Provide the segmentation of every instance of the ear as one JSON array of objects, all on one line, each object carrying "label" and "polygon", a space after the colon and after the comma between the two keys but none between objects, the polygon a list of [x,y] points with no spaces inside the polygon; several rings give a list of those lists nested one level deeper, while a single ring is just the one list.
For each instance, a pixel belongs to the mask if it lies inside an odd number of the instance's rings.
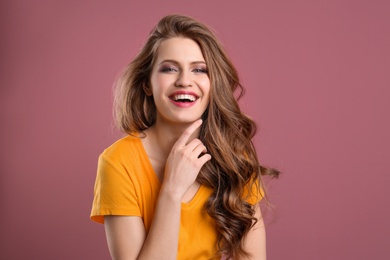
[{"label": "ear", "polygon": [[148,96],[152,96],[152,92],[150,88],[149,84],[144,84],[143,87],[143,89],[146,95]]}]

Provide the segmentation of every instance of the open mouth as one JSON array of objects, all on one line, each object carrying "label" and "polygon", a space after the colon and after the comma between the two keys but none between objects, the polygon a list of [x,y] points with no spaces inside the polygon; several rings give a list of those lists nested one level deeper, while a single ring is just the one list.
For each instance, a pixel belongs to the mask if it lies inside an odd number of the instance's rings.
[{"label": "open mouth", "polygon": [[170,96],[170,99],[176,102],[192,102],[196,101],[199,97],[195,96],[196,95],[186,94],[178,94]]}]

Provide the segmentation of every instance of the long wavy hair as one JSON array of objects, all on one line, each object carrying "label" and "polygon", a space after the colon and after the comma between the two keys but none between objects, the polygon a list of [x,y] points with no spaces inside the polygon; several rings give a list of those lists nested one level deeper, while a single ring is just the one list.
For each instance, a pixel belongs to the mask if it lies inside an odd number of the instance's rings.
[{"label": "long wavy hair", "polygon": [[209,105],[202,117],[204,122],[201,127],[199,139],[204,143],[212,157],[210,161],[206,163],[199,174],[197,179],[200,183],[213,189],[212,193],[205,206],[208,213],[215,221],[217,231],[218,253],[228,257],[245,256],[249,255],[244,246],[245,237],[256,222],[255,214],[255,205],[248,202],[248,197],[255,196],[259,200],[265,196],[264,190],[260,191],[262,184],[262,175],[278,176],[279,171],[259,165],[257,155],[252,140],[257,130],[255,122],[241,111],[237,101],[243,95],[244,90],[240,83],[237,71],[227,56],[221,44],[209,28],[191,17],[180,15],[170,15],[163,18],[151,32],[147,41],[137,56],[127,67],[117,82],[115,97],[115,116],[118,127],[127,134],[142,132],[156,122],[156,107],[150,94],[150,76],[159,45],[162,41],[175,37],[182,37],[194,40],[200,47],[208,68],[208,74],[211,84]]}]

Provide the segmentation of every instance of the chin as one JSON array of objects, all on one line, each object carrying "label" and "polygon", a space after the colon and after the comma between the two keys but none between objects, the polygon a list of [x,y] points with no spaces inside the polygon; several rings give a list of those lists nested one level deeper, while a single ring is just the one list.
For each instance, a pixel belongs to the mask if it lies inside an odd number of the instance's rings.
[{"label": "chin", "polygon": [[190,124],[194,122],[199,119],[201,119],[201,116],[197,117],[185,118],[179,118],[172,120],[169,121],[176,124]]},{"label": "chin", "polygon": [[199,113],[193,114],[195,113],[179,113],[181,114],[176,113],[172,113],[164,116],[161,113],[159,117],[158,115],[157,121],[165,122],[165,123],[177,125],[180,124],[190,124],[194,122],[199,119],[202,119],[202,115],[204,114]]}]

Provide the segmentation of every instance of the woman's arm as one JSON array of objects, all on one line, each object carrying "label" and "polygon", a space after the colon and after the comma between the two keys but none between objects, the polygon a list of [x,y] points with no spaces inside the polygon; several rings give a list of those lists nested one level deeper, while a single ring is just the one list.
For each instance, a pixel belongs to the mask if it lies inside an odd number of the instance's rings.
[{"label": "woman's arm", "polygon": [[249,259],[262,260],[266,260],[266,238],[265,227],[259,203],[258,205],[257,203],[255,210],[255,216],[258,220],[256,224],[249,232],[246,239],[245,244],[245,249],[251,254],[251,258],[239,258],[242,259]]},{"label": "woman's arm", "polygon": [[112,259],[116,260],[149,259],[176,259],[177,251],[179,229],[180,217],[181,201],[172,199],[165,193],[161,191],[154,216],[153,223],[147,236],[142,219],[140,217],[122,216],[105,216],[105,227],[107,240]]},{"label": "woman's arm", "polygon": [[146,235],[146,234],[142,219],[140,217],[124,216],[104,216],[104,224],[108,246],[111,256],[113,260],[129,259],[137,259],[138,255],[142,248]]}]

